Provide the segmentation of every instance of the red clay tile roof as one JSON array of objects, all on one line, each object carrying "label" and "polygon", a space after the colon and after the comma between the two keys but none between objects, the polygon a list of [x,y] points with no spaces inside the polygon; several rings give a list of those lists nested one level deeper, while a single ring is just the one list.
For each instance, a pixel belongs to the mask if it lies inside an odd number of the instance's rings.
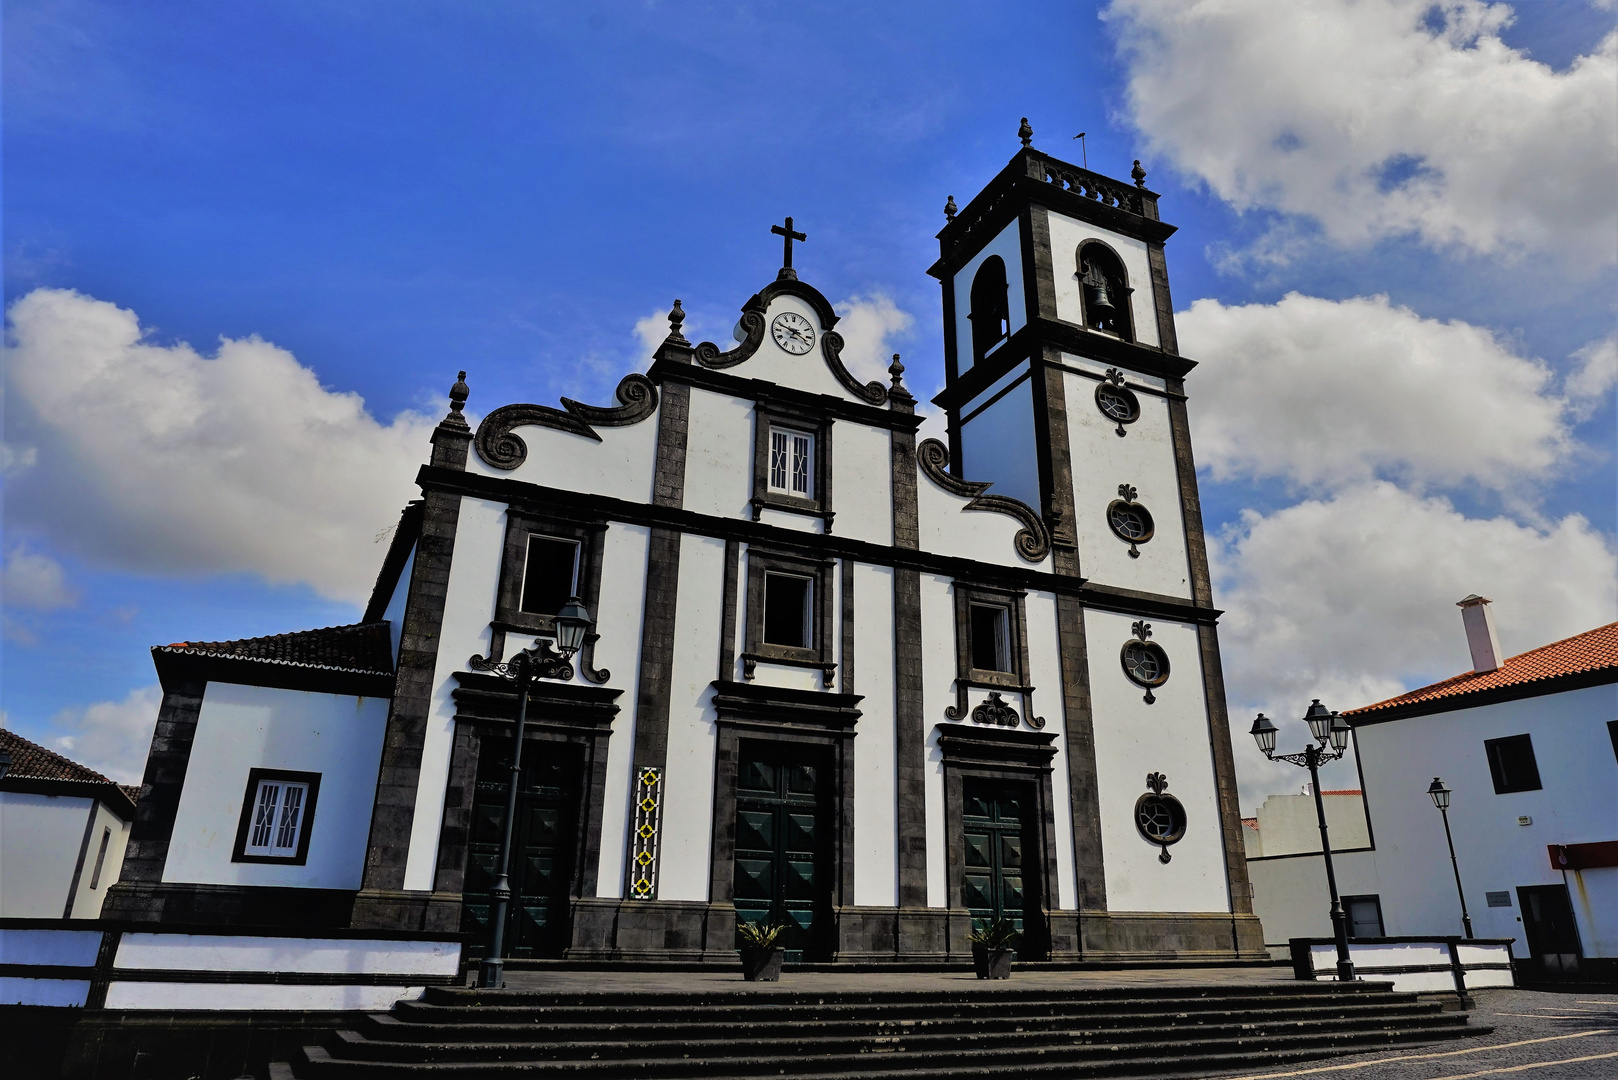
[{"label": "red clay tile roof", "polygon": [[1472,694],[1609,668],[1618,667],[1618,621],[1509,658],[1495,671],[1483,673],[1471,671],[1362,708],[1346,711],[1345,716],[1363,715],[1379,710]]},{"label": "red clay tile roof", "polygon": [[37,744],[7,729],[0,728],[0,748],[12,754],[12,763],[7,775],[11,777],[60,780],[113,784],[109,778],[64,756]]},{"label": "red clay tile roof", "polygon": [[1359,789],[1340,789],[1338,790],[1324,790],[1321,792],[1322,796],[1359,796],[1364,793]]},{"label": "red clay tile roof", "polygon": [[179,653],[196,652],[274,663],[347,671],[357,671],[389,674],[393,672],[391,636],[388,622],[356,624],[222,642],[182,642],[157,647],[155,651]]}]

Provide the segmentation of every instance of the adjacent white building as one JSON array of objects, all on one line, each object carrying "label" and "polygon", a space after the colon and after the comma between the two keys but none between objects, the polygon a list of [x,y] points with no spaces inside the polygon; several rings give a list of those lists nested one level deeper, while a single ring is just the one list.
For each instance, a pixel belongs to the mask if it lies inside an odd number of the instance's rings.
[{"label": "adjacent white building", "polygon": [[0,727],[0,754],[10,758],[0,775],[0,918],[94,919],[99,916],[109,887],[118,880],[135,807],[133,788],[121,787],[109,778]]},{"label": "adjacent white building", "polygon": [[518,893],[508,937],[518,957],[721,959],[733,955],[737,918],[786,921],[789,955],[838,959],[962,957],[972,919],[1000,916],[1022,923],[1028,957],[1199,958],[1262,955],[1261,930],[1251,914],[1212,600],[1187,417],[1188,360],[1178,354],[1156,194],[1058,161],[1026,145],[964,209],[950,200],[933,275],[942,283],[948,444],[926,440],[897,356],[886,382],[860,382],[844,366],[834,307],[793,269],[789,218],[782,269],[742,306],[733,343],[688,342],[679,300],[648,371],[623,377],[614,406],[503,404],[469,427],[460,380],[358,625],[153,650],[165,694],[126,870],[108,912],[130,919],[483,933],[502,818],[517,692],[468,658],[501,661],[555,633],[558,609],[577,595],[595,620],[569,670],[533,688],[513,865]]},{"label": "adjacent white building", "polygon": [[[1367,832],[1361,845],[1331,817],[1335,866],[1344,903],[1359,912],[1353,924],[1366,937],[1374,911],[1386,936],[1461,934],[1461,907],[1441,816],[1427,792],[1436,776],[1452,794],[1448,814],[1465,902],[1477,938],[1514,938],[1513,954],[1523,978],[1611,977],[1618,966],[1618,622],[1508,658],[1501,655],[1488,600],[1471,596],[1462,603],[1474,670],[1344,714],[1354,730]],[[1254,902],[1273,952],[1294,937],[1329,937],[1328,902],[1317,837],[1309,854],[1265,854],[1250,860]]]}]

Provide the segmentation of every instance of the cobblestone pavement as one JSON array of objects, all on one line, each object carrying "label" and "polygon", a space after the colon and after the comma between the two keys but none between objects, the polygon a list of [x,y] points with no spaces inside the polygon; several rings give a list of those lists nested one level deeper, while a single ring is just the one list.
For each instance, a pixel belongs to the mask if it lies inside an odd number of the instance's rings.
[{"label": "cobblestone pavement", "polygon": [[1387,1051],[1328,1059],[1284,1068],[1213,1074],[1225,1080],[1465,1080],[1469,1078],[1522,1078],[1526,1080],[1613,1080],[1618,1077],[1618,994],[1497,989],[1475,992],[1477,1008],[1471,1014],[1473,1024],[1495,1027],[1491,1034],[1402,1051]]}]

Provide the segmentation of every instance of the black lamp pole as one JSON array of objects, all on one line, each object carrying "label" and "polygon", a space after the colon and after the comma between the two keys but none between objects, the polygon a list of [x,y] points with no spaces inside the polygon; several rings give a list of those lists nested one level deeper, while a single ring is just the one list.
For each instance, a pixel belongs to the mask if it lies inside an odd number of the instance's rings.
[{"label": "black lamp pole", "polygon": [[1452,837],[1447,816],[1451,792],[1442,785],[1441,779],[1435,776],[1428,790],[1435,805],[1441,812],[1458,895],[1460,903],[1464,935],[1468,940],[1474,937],[1472,923],[1467,909]]},{"label": "black lamp pole", "polygon": [[[1326,817],[1318,774],[1319,765],[1340,759],[1346,751],[1350,729],[1340,715],[1328,709],[1314,698],[1304,717],[1316,741],[1299,754],[1279,755],[1274,754],[1277,727],[1260,712],[1249,731],[1268,760],[1285,762],[1309,769],[1322,842],[1322,850],[1330,898],[1330,911],[1337,951],[1337,976],[1340,981],[1354,981],[1356,977],[1348,946],[1348,929],[1346,915],[1342,907],[1336,884]],[[1329,741],[1331,750],[1325,748]]]},{"label": "black lamp pole", "polygon": [[510,854],[513,840],[529,692],[533,678],[571,680],[574,672],[570,662],[582,643],[591,621],[589,613],[577,597],[570,598],[555,618],[557,639],[555,648],[548,639],[540,639],[502,664],[477,655],[467,661],[472,670],[489,673],[515,682],[518,692],[518,706],[502,836],[496,867],[496,880],[491,890],[490,945],[480,964],[478,987],[491,989],[504,987],[505,931],[512,893],[509,878]]}]

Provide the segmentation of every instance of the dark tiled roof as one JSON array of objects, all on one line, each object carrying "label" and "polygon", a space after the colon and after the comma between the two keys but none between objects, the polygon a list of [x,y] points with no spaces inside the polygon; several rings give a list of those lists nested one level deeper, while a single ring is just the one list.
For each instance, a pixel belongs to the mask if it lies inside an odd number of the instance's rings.
[{"label": "dark tiled roof", "polygon": [[157,651],[177,653],[201,653],[280,664],[336,670],[391,674],[393,670],[391,637],[388,622],[380,621],[221,642],[182,642],[157,647]]},{"label": "dark tiled roof", "polygon": [[0,748],[12,754],[12,763],[8,772],[8,777],[74,781],[93,783],[114,784],[109,778],[62,755],[45,748],[7,729],[0,728]]},{"label": "dark tiled roof", "polygon": [[[1470,671],[1371,705],[1345,712],[1347,716],[1363,715],[1380,710],[1501,689],[1564,676],[1580,674],[1618,666],[1618,621],[1529,651],[1507,659],[1501,667],[1491,672]],[[1456,708],[1466,708],[1466,701],[1455,703]]]}]

